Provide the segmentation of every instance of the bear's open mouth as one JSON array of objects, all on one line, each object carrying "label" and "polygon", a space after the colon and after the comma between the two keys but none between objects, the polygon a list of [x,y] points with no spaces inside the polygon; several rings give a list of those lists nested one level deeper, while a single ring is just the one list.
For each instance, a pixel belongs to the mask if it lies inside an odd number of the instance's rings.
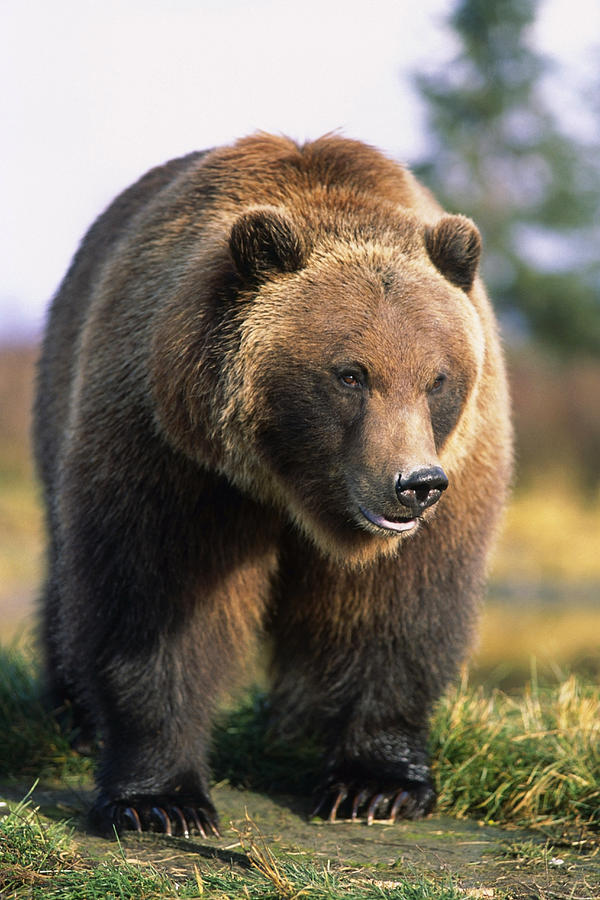
[{"label": "bear's open mouth", "polygon": [[360,506],[359,509],[363,516],[371,523],[382,529],[399,533],[410,531],[418,525],[418,519],[414,518],[393,520],[374,513]]}]

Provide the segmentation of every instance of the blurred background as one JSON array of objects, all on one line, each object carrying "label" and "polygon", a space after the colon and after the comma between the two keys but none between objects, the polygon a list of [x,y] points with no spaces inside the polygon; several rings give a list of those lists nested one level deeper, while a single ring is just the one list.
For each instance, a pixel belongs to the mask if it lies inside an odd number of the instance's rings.
[{"label": "blurred background", "polygon": [[472,215],[484,235],[484,273],[501,322],[510,368],[517,434],[517,478],[502,540],[495,558],[480,641],[471,669],[473,679],[507,688],[517,687],[534,669],[542,680],[573,671],[597,679],[600,666],[600,4],[588,0],[422,0],[417,4],[391,0],[305,0],[301,5],[278,0],[53,0],[4,0],[0,7],[3,140],[0,283],[0,641],[28,634],[35,626],[35,597],[43,571],[42,524],[28,441],[34,362],[47,306],[86,227],[117,193],[153,165],[190,151],[225,143],[261,128],[303,141],[335,129],[372,144],[413,168],[450,211]]}]

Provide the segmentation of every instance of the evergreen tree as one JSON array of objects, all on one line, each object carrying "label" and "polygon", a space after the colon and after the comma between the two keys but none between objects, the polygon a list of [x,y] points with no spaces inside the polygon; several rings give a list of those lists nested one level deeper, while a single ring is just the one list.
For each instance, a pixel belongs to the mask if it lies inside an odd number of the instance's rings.
[{"label": "evergreen tree", "polygon": [[600,147],[567,136],[560,128],[560,110],[550,110],[539,86],[549,64],[528,45],[528,34],[536,14],[537,0],[459,0],[449,22],[459,40],[460,50],[450,65],[432,75],[416,75],[416,83],[427,104],[431,145],[430,156],[412,167],[451,211],[461,211],[473,217],[483,233],[485,249],[484,272],[493,298],[502,315],[523,318],[532,333],[566,351],[583,350],[600,355]]}]

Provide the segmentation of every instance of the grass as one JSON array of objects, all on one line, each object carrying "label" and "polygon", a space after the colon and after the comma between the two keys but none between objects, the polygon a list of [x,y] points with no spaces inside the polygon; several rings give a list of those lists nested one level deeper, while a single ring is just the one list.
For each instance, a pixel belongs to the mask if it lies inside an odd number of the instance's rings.
[{"label": "grass", "polygon": [[434,884],[431,880],[408,872],[401,881],[383,882],[373,878],[367,882],[363,881],[358,885],[342,872],[336,871],[329,865],[321,867],[275,856],[256,824],[246,815],[246,827],[238,833],[241,845],[251,866],[276,888],[274,896],[291,900],[299,896],[319,898],[374,898],[389,897],[395,900],[457,900],[465,895],[448,879],[446,884]]},{"label": "grass", "polygon": [[49,714],[42,701],[37,666],[32,653],[13,646],[4,648],[0,647],[0,734],[0,775],[29,776],[45,779],[85,774],[91,772],[91,762],[72,750],[68,734],[63,731],[54,717]]},{"label": "grass", "polygon": [[95,863],[80,855],[67,826],[62,823],[50,823],[41,818],[36,810],[26,801],[18,806],[0,821],[0,895],[9,898],[60,898],[64,900],[79,898],[118,898],[191,897],[198,896],[197,886],[186,886],[180,891],[175,884],[148,866],[144,870],[115,855],[114,861]]},{"label": "grass", "polygon": [[532,658],[536,660],[539,681],[550,686],[563,679],[565,671],[577,673],[585,682],[600,683],[600,605],[584,604],[572,606],[567,593],[562,602],[521,606],[504,602],[487,602],[483,615],[477,649],[471,662],[470,677],[472,681],[512,691],[523,688],[530,678]]},{"label": "grass", "polygon": [[0,896],[17,900],[29,898],[72,900],[99,898],[149,900],[160,897],[205,898],[212,900],[292,900],[302,897],[318,900],[375,900],[385,897],[395,900],[459,900],[465,896],[449,879],[440,885],[427,878],[411,873],[392,883],[370,878],[357,882],[347,873],[333,871],[330,865],[320,866],[274,856],[255,824],[249,819],[239,837],[249,865],[243,876],[226,868],[219,872],[195,867],[194,878],[176,879],[160,873],[149,863],[141,864],[127,858],[122,849],[110,859],[99,862],[85,857],[80,852],[66,824],[46,822],[26,799],[0,821]]},{"label": "grass", "polygon": [[268,793],[291,793],[309,797],[322,775],[322,749],[311,741],[295,742],[293,746],[283,741],[273,739],[269,733],[269,709],[263,692],[256,691],[249,694],[232,710],[221,715],[214,730],[211,766],[216,782],[226,781],[234,787],[250,789]]},{"label": "grass", "polygon": [[42,515],[31,472],[16,465],[10,467],[0,451],[0,634],[3,639],[14,634],[19,624],[32,609],[31,597],[42,579],[43,545]]},{"label": "grass", "polygon": [[600,492],[598,488],[586,495],[571,477],[566,476],[564,463],[536,478],[532,478],[526,487],[516,491],[508,508],[504,527],[494,561],[493,577],[500,581],[531,583],[547,582],[574,583],[580,582],[600,583]]},{"label": "grass", "polygon": [[595,686],[585,686],[572,676],[552,689],[539,689],[534,679],[520,697],[511,697],[497,690],[488,695],[481,689],[470,689],[465,683],[448,695],[440,705],[433,723],[432,739],[435,771],[439,789],[439,809],[458,817],[475,816],[485,821],[541,829],[554,834],[575,829],[582,832],[600,829],[600,690]]},{"label": "grass", "polygon": [[[539,688],[534,677],[524,693],[516,697],[469,686],[465,680],[440,703],[433,721],[431,745],[440,812],[458,818],[533,829],[539,838],[509,837],[501,851],[507,865],[547,874],[563,851],[589,854],[600,851],[600,690],[570,677],[551,688]],[[391,875],[378,875],[378,869],[312,862],[309,854],[282,851],[274,836],[267,841],[250,818],[236,832],[247,866],[236,866],[200,857],[192,878],[188,871],[169,874],[146,860],[156,858],[151,845],[144,854],[137,849],[134,857],[119,845],[98,859],[78,849],[76,838],[65,821],[48,821],[27,800],[3,816],[0,806],[0,896],[20,900],[27,898],[131,898],[137,900],[165,897],[265,900],[390,898],[394,900],[452,900],[489,894],[469,893],[447,874],[425,875],[399,859]],[[73,776],[89,784],[93,764],[72,750],[67,735],[44,708],[39,695],[39,678],[34,655],[17,647],[0,649],[0,776],[11,778],[30,776],[72,783]],[[262,792],[308,793],[318,778],[321,759],[319,748],[309,744],[291,747],[271,740],[267,731],[268,707],[258,691],[224,714],[216,728],[212,763],[215,779]],[[539,897],[565,897],[571,895],[543,891]]]}]

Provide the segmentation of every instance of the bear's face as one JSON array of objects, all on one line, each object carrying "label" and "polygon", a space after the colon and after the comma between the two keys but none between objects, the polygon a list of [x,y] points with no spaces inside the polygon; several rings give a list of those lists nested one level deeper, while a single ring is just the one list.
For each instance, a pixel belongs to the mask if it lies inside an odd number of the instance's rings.
[{"label": "bear's face", "polygon": [[[256,449],[269,472],[275,476],[285,509],[327,553],[363,558],[395,548],[398,542],[418,531],[421,521],[433,515],[447,485],[443,451],[460,418],[481,371],[483,338],[477,314],[466,292],[475,276],[458,251],[451,262],[453,282],[440,269],[440,254],[450,255],[438,227],[427,234],[417,230],[394,245],[350,244],[335,239],[322,253],[317,246],[305,260],[300,238],[293,242],[287,270],[279,258],[287,241],[257,253],[258,239],[248,258],[259,256],[263,271],[243,313],[242,354],[245,364],[246,398],[251,398],[251,419]],[[455,220],[460,231],[466,220]],[[240,272],[245,264],[236,260]],[[245,275],[254,276],[247,265]]]}]

